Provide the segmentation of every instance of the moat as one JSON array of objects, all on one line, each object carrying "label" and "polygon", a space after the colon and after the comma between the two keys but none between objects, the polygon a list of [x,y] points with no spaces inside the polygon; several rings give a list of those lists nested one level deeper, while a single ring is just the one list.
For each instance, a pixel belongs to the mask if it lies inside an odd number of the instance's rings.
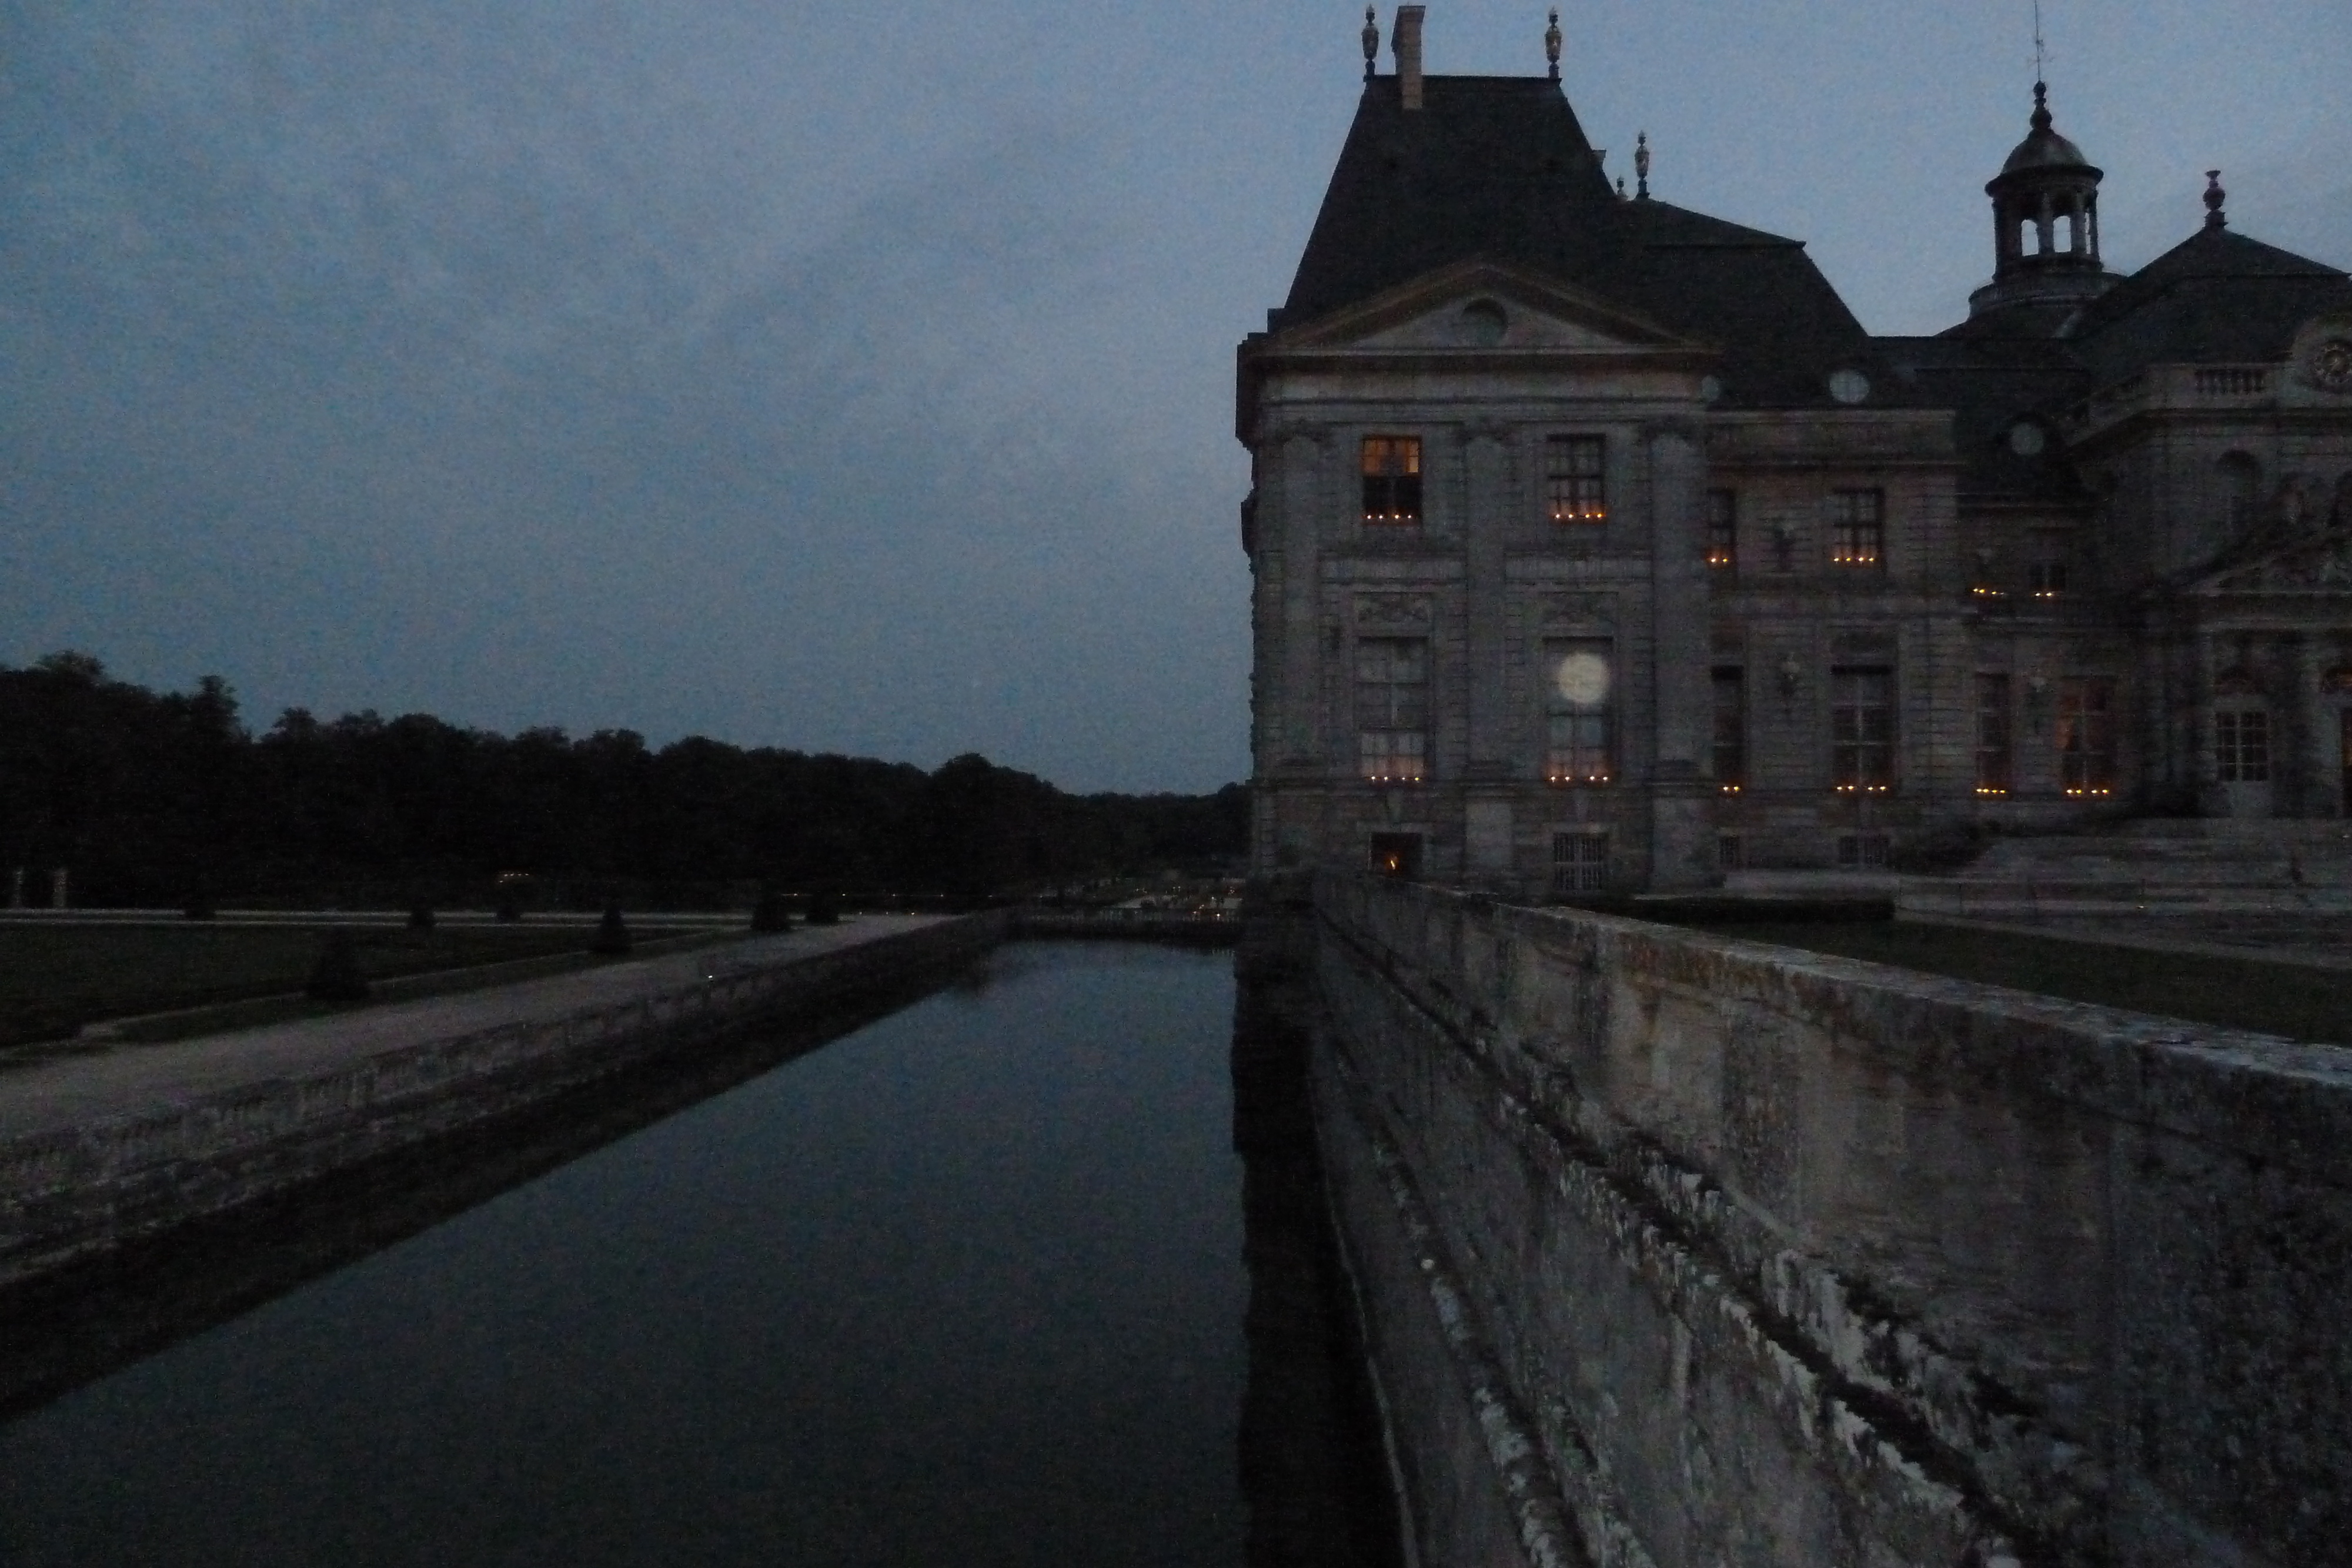
[{"label": "moat", "polygon": [[[1247,1086],[1231,956],[1129,946],[1028,945],[1003,949],[958,984],[89,1383],[0,1428],[0,1557],[10,1563],[1236,1563],[1265,1559],[1267,1519],[1323,1517],[1381,1489],[1360,1391],[1342,1387],[1350,1361],[1313,1172],[1302,1107]],[[1246,1174],[1237,1121],[1276,1133]]]}]

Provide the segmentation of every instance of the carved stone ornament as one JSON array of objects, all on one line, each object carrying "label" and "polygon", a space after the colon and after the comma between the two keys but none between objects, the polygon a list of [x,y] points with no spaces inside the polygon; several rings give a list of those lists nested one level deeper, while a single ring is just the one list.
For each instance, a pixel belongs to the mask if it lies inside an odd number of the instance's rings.
[{"label": "carved stone ornament", "polygon": [[1430,600],[1423,596],[1382,595],[1359,597],[1356,603],[1356,623],[1360,630],[1370,632],[1426,632],[1433,624],[1433,612]]},{"label": "carved stone ornament", "polygon": [[2314,384],[2323,391],[2334,393],[2352,392],[2352,338],[2334,337],[2322,342],[2314,352],[2311,366],[2311,377]]},{"label": "carved stone ornament", "polygon": [[1616,595],[1605,593],[1555,593],[1543,596],[1539,602],[1540,622],[1547,628],[1569,627],[1613,629],[1616,618]]},{"label": "carved stone ornament", "polygon": [[2306,544],[2221,576],[2212,586],[2222,593],[2255,593],[2304,591],[2352,591],[2352,538],[2339,535]]}]

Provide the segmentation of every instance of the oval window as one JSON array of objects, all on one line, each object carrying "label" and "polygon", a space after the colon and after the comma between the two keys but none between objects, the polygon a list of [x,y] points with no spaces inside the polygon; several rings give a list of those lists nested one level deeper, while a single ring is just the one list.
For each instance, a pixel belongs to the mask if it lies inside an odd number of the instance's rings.
[{"label": "oval window", "polygon": [[1830,378],[1829,390],[1833,401],[1845,405],[1856,405],[1867,400],[1871,393],[1871,384],[1868,379],[1857,370],[1846,369],[1838,371]]},{"label": "oval window", "polygon": [[1465,306],[1461,313],[1464,334],[1469,342],[1479,347],[1494,347],[1502,341],[1507,330],[1508,318],[1502,307],[1495,301],[1481,298]]}]

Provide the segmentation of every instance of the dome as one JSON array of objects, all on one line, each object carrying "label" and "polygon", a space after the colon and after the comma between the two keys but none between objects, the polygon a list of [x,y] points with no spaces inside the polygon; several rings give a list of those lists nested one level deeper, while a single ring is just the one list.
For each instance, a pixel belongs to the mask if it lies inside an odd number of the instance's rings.
[{"label": "dome", "polygon": [[2063,169],[2090,169],[2088,162],[2076,145],[2053,129],[2053,118],[2047,106],[2045,85],[2035,84],[2036,107],[2032,119],[2032,131],[2009,156],[2001,171],[2004,175],[2028,171]]}]

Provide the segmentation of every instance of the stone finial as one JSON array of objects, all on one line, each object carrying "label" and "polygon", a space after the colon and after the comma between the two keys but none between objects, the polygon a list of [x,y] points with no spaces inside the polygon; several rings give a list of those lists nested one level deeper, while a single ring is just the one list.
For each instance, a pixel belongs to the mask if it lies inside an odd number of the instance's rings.
[{"label": "stone finial", "polygon": [[1652,164],[1652,154],[1648,145],[1645,131],[1637,133],[1637,145],[1634,159],[1638,184],[1637,198],[1645,200],[1650,198],[1649,175]]},{"label": "stone finial", "polygon": [[1550,80],[1557,81],[1560,79],[1559,64],[1564,37],[1559,26],[1559,12],[1556,6],[1549,11],[1549,23],[1544,38]]},{"label": "stone finial", "polygon": [[1365,22],[1360,37],[1365,62],[1365,78],[1368,82],[1374,78],[1381,39],[1380,30],[1377,25],[1375,6],[1368,5],[1365,12]]},{"label": "stone finial", "polygon": [[1626,199],[1628,194],[1623,176],[1618,176],[1615,184],[1616,195],[1622,200]]},{"label": "stone finial", "polygon": [[2221,183],[2221,170],[2207,171],[2209,184],[2203,197],[2207,212],[2205,226],[2210,229],[2221,229],[2228,226],[2225,211],[2226,193]]}]

